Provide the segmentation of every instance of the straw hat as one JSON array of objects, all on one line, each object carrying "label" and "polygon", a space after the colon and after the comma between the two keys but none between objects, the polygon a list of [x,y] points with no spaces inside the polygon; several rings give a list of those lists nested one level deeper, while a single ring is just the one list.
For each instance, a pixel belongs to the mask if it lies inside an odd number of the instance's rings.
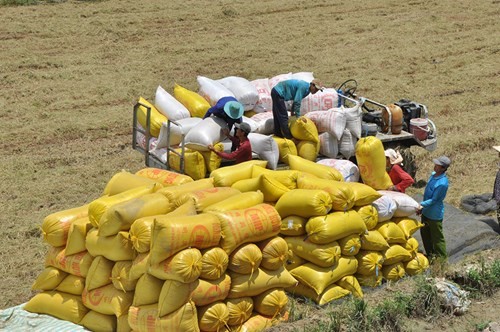
[{"label": "straw hat", "polygon": [[388,149],[386,150],[385,151],[385,156],[389,158],[390,162],[392,165],[397,164],[399,164],[403,162],[403,158],[400,153],[396,151],[393,149]]}]

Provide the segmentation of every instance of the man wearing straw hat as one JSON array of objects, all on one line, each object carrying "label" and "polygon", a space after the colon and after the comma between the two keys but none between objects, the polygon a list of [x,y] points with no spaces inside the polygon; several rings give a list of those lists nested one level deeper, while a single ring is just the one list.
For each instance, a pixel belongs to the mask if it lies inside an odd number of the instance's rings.
[{"label": "man wearing straw hat", "polygon": [[[492,199],[496,200],[497,208],[497,220],[500,225],[500,163],[499,161],[498,168],[499,168],[497,172],[494,184]],[[500,156],[500,146],[493,146],[493,150],[494,148],[499,154],[499,158]]]},{"label": "man wearing straw hat", "polygon": [[207,118],[213,115],[218,117],[222,119],[226,122],[228,126],[228,130],[230,131],[235,123],[242,123],[242,117],[244,112],[244,108],[242,104],[238,102],[236,98],[229,96],[219,99],[215,105],[207,110],[206,114],[204,115],[203,119]]}]

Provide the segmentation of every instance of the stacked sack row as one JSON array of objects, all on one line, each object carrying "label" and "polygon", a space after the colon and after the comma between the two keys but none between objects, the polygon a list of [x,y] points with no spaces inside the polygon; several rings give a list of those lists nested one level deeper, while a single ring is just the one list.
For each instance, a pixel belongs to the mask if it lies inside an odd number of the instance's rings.
[{"label": "stacked sack row", "polygon": [[[284,290],[298,283],[284,267],[288,251],[287,243],[279,236],[281,219],[275,208],[264,202],[264,195],[260,192],[243,193],[232,187],[215,186],[215,177],[194,181],[189,177],[164,170],[146,168],[134,174],[123,171],[110,178],[101,197],[84,206],[55,213],[46,217],[42,225],[44,240],[50,245],[45,261],[45,269],[34,282],[33,289],[39,291],[23,308],[28,311],[47,314],[75,323],[96,331],[220,331],[225,330],[260,331],[287,318],[287,297]],[[249,162],[248,167],[254,165],[267,166],[265,161]]]},{"label": "stacked sack row", "polygon": [[[202,119],[208,109],[223,97],[230,96],[234,97],[243,104],[246,111],[242,120],[250,125],[251,131],[249,137],[255,157],[259,159],[268,161],[270,169],[275,169],[281,155],[279,149],[282,144],[294,145],[295,153],[312,161],[318,154],[335,159],[340,155],[347,159],[354,155],[356,142],[361,136],[361,111],[358,104],[351,108],[340,106],[336,89],[325,89],[315,94],[311,94],[302,100],[301,109],[302,116],[299,120],[309,122],[314,126],[315,138],[296,146],[287,140],[271,137],[274,131],[274,125],[272,112],[271,89],[281,81],[289,79],[300,79],[311,82],[314,78],[311,72],[281,74],[269,79],[259,79],[251,81],[241,77],[230,76],[219,80],[198,76],[199,92],[193,92],[175,83],[173,96],[160,86],[156,89],[154,105],[141,97],[138,104],[138,126],[147,127],[147,108],[151,110],[149,139],[146,143],[146,136],[139,133],[136,138],[139,145],[150,152],[163,162],[167,162],[167,146],[180,148],[183,137],[186,150],[186,173],[195,179],[201,178],[220,166],[220,159],[206,148],[211,144],[219,151],[229,151],[230,143],[221,133],[221,128],[227,128],[225,123],[217,118]],[[176,170],[180,170],[180,160],[177,154],[170,152],[168,156],[169,167]],[[298,130],[292,131],[292,135],[298,140],[302,140]],[[176,122],[168,125],[167,119]]]}]

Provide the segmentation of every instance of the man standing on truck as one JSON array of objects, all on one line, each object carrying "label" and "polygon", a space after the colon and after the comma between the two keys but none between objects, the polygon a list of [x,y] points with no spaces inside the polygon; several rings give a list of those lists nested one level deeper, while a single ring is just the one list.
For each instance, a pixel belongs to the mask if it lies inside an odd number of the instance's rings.
[{"label": "man standing on truck", "polygon": [[292,136],[288,126],[288,113],[286,108],[285,101],[293,101],[291,116],[300,116],[300,112],[301,102],[309,93],[314,94],[319,91],[323,91],[320,81],[314,80],[309,83],[302,80],[291,79],[279,82],[271,91],[271,96],[273,104],[272,108],[274,123],[274,135],[283,138],[292,139]]},{"label": "man standing on truck", "polygon": [[244,108],[242,104],[238,102],[236,98],[228,96],[219,99],[215,105],[207,110],[206,114],[204,115],[203,119],[210,117],[212,115],[216,116],[224,120],[227,124],[230,132],[235,123],[242,123],[242,117],[244,112]]},{"label": "man standing on truck", "polygon": [[231,153],[219,152],[214,149],[213,145],[208,145],[208,149],[212,151],[222,158],[228,160],[234,161],[235,165],[236,164],[247,161],[252,160],[252,151],[251,144],[248,138],[249,133],[251,132],[251,126],[247,123],[244,122],[240,123],[235,123],[236,131],[235,136],[230,136],[227,128],[224,132],[228,138],[232,141],[234,149]]},{"label": "man standing on truck", "polygon": [[441,156],[433,160],[434,164],[434,169],[425,188],[423,200],[417,210],[417,214],[421,214],[421,219],[424,225],[420,230],[423,244],[427,255],[430,259],[438,257],[443,259],[447,258],[446,242],[444,237],[442,225],[444,217],[444,201],[449,186],[448,179],[445,174],[452,161],[446,156]]}]

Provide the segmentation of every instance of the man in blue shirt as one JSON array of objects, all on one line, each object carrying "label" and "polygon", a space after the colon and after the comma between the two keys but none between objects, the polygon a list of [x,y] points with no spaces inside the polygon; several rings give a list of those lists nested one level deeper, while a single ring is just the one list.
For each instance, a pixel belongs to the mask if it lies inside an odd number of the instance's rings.
[{"label": "man in blue shirt", "polygon": [[447,258],[446,244],[443,232],[442,224],[444,216],[444,201],[449,186],[448,179],[445,174],[452,161],[446,156],[441,156],[433,160],[434,164],[434,169],[425,188],[423,200],[420,204],[417,214],[421,214],[421,219],[424,225],[420,230],[423,244],[427,255],[430,259],[438,257],[445,259]]},{"label": "man in blue shirt", "polygon": [[236,123],[242,123],[242,117],[244,112],[244,108],[242,104],[238,102],[236,98],[228,96],[230,97],[224,97],[219,99],[215,105],[207,110],[206,114],[204,115],[203,119],[210,117],[212,115],[216,116],[222,119],[227,123],[230,132],[235,122]]},{"label": "man in blue shirt", "polygon": [[274,135],[283,138],[292,139],[292,136],[288,126],[288,113],[286,108],[285,101],[293,101],[293,107],[292,105],[291,115],[299,117],[300,113],[301,102],[309,93],[314,94],[318,91],[324,91],[321,85],[316,79],[309,83],[302,80],[291,79],[279,82],[271,91],[271,96],[273,104],[272,113],[273,111],[274,127]]}]

